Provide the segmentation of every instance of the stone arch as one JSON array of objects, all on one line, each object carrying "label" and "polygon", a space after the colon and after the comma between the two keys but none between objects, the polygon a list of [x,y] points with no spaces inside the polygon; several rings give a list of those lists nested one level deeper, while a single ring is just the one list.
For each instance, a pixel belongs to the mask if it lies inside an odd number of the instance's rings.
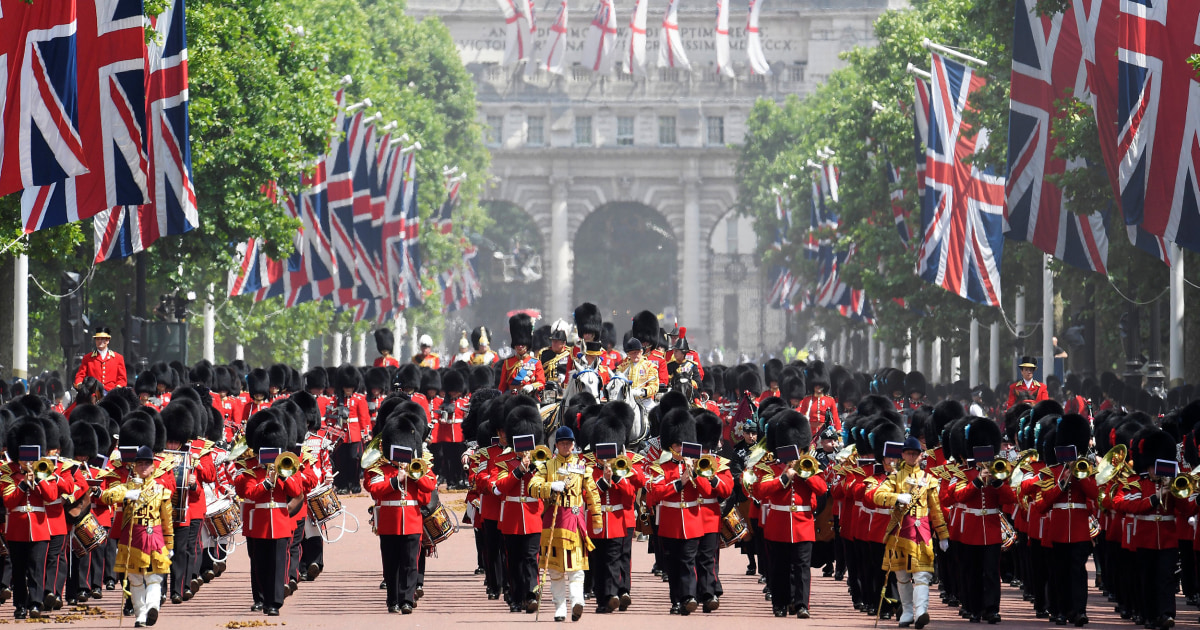
[{"label": "stone arch", "polygon": [[652,207],[639,202],[611,202],[600,206],[588,213],[575,231],[573,244],[574,260],[572,276],[573,304],[589,301],[597,303],[605,314],[606,320],[617,322],[619,330],[632,315],[641,310],[651,310],[660,313],[674,308],[678,300],[677,273],[679,240],[665,216]]}]

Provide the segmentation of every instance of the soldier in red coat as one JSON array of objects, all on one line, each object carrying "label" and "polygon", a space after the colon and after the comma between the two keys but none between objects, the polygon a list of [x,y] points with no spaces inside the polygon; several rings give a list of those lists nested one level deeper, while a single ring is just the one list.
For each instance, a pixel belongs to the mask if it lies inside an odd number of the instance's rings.
[{"label": "soldier in red coat", "polygon": [[[388,417],[380,429],[381,445],[384,455],[374,466],[366,471],[363,483],[375,502],[373,514],[375,532],[379,537],[389,613],[411,614],[415,605],[423,524],[422,507],[430,504],[438,479],[432,472],[428,459],[422,459],[422,438],[426,419],[412,414],[399,414]],[[415,470],[416,461],[425,466],[423,471]]]},{"label": "soldier in red coat", "polygon": [[998,423],[988,418],[975,418],[965,430],[967,446],[973,456],[976,468],[966,471],[966,479],[952,490],[952,502],[960,506],[956,525],[958,546],[956,560],[971,568],[963,572],[966,599],[963,603],[973,624],[985,619],[990,625],[1000,621],[1000,556],[1003,537],[1001,521],[1006,508],[1014,504],[1016,499],[1010,484],[993,476],[990,467],[1000,450],[1001,433]]},{"label": "soldier in red coat", "polygon": [[733,494],[734,482],[730,468],[730,461],[717,454],[720,446],[722,427],[720,418],[712,411],[695,409],[691,412],[696,422],[697,439],[706,453],[713,456],[715,463],[707,477],[708,482],[712,485],[712,495],[701,499],[700,509],[703,532],[697,551],[697,597],[703,611],[710,612],[718,610],[723,590],[719,575],[720,534],[719,534],[723,503]]},{"label": "soldier in red coat", "polygon": [[[524,461],[528,451],[498,461],[493,492],[500,500],[499,530],[503,534],[508,568],[508,589],[511,597],[510,611],[537,612],[538,603],[535,591],[538,578],[538,553],[542,527],[543,506],[541,500],[532,494],[529,487],[535,472],[533,465]],[[543,444],[544,426],[536,406],[520,405],[507,412],[502,437],[516,448],[518,439],[524,439],[531,435],[534,444]]]},{"label": "soldier in red coat", "polygon": [[502,362],[499,389],[506,393],[521,393],[534,395],[545,387],[546,383],[542,364],[535,354],[530,351],[532,347],[533,321],[528,314],[519,313],[512,316],[509,320],[511,343],[514,354]]},{"label": "soldier in red coat", "polygon": [[825,365],[822,361],[814,361],[805,368],[805,379],[810,395],[803,399],[795,409],[809,418],[811,433],[818,434],[823,426],[828,423],[837,431],[841,431],[841,421],[839,417],[837,401],[828,395],[830,388],[830,378]]},{"label": "soldier in red coat", "polygon": [[[371,415],[364,394],[358,391],[360,383],[358,371],[347,363],[337,368],[333,383],[336,394],[334,401],[327,406],[326,423],[332,428],[344,432],[344,438],[335,448],[334,454],[335,484],[338,494],[361,493],[361,474],[360,461],[362,454],[364,441],[368,441],[371,434]],[[417,369],[410,365],[405,368]]]},{"label": "soldier in red coat", "polygon": [[667,368],[669,362],[661,341],[662,337],[657,316],[652,311],[641,311],[635,315],[632,321],[631,332],[633,337],[637,338],[642,344],[645,358],[658,366],[660,386],[664,387],[669,381],[669,374]]},{"label": "soldier in red coat", "polygon": [[373,367],[399,367],[401,362],[393,355],[394,351],[394,336],[391,330],[387,328],[382,328],[375,330],[373,334],[376,342],[377,350],[381,356],[375,359],[373,363]]},{"label": "soldier in red coat", "polygon": [[[611,404],[602,407],[598,415],[585,420],[585,429],[590,436],[595,453],[589,458],[601,505],[602,527],[599,533],[592,532],[591,538],[594,548],[589,557],[598,614],[625,611],[631,603],[630,591],[626,579],[631,569],[629,558],[624,554],[625,544],[632,544],[636,519],[633,506],[637,493],[645,486],[646,478],[642,467],[635,462],[639,457],[625,450],[633,420],[629,405]],[[615,457],[606,457],[613,454],[627,457],[634,464],[624,473],[615,470]],[[600,449],[611,449],[612,453],[602,453]]]},{"label": "soldier in red coat", "polygon": [[1034,372],[1037,367],[1036,359],[1030,356],[1022,356],[1018,364],[1022,379],[1010,385],[1006,409],[1011,407],[1019,402],[1028,401],[1032,404],[1049,399],[1048,391],[1044,383],[1039,382],[1034,379]]},{"label": "soldier in red coat", "polygon": [[12,565],[14,615],[15,619],[40,618],[43,613],[42,604],[48,547],[51,535],[46,513],[46,504],[59,499],[59,480],[54,471],[44,475],[34,473],[33,464],[44,455],[46,447],[46,435],[42,424],[37,419],[27,419],[17,423],[8,430],[6,443],[13,462],[0,464],[0,491],[7,514],[4,526],[4,538],[8,546]]},{"label": "soldier in red coat", "polygon": [[808,619],[812,544],[815,540],[814,514],[818,500],[828,489],[823,475],[799,473],[794,465],[797,458],[808,451],[812,437],[808,421],[803,415],[792,410],[785,410],[772,417],[767,429],[767,449],[775,455],[773,462],[760,462],[755,469],[757,478],[752,493],[763,504],[763,533],[771,560],[768,578],[771,586],[772,604],[778,618],[792,612],[802,619]]},{"label": "soldier in red coat", "polygon": [[87,376],[91,376],[97,379],[106,392],[127,385],[127,378],[124,357],[108,348],[111,338],[111,328],[103,327],[96,331],[93,337],[96,350],[87,354],[83,358],[74,380],[74,384],[77,388]]},{"label": "soldier in red coat", "polygon": [[246,539],[250,565],[252,592],[255,598],[251,611],[262,611],[269,616],[278,616],[286,594],[287,585],[286,572],[288,552],[296,522],[289,512],[289,502],[304,499],[304,487],[300,474],[282,474],[275,467],[274,458],[289,448],[292,442],[287,426],[279,418],[275,410],[267,410],[253,416],[248,424],[248,443],[257,455],[247,460],[234,481],[236,492],[243,500],[243,534]]}]

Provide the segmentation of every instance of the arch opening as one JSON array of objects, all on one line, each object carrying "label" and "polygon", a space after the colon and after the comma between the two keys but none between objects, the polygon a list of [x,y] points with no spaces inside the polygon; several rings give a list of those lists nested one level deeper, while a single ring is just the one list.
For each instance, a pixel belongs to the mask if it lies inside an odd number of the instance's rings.
[{"label": "arch opening", "polygon": [[[573,289],[576,304],[586,301],[597,303],[607,319],[616,322],[627,321],[637,312],[647,309],[659,314],[674,310],[678,296],[678,244],[670,226],[661,214],[651,207],[638,203],[619,202],[607,204],[593,211],[583,222],[576,234],[574,242]],[[617,332],[624,332],[619,323]]]}]

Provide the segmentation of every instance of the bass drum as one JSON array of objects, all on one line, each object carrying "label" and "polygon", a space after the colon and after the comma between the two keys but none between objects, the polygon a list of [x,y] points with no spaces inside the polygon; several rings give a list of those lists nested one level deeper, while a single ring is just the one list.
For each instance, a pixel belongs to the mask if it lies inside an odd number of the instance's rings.
[{"label": "bass drum", "polygon": [[75,525],[72,532],[75,543],[75,556],[81,558],[105,543],[108,538],[108,533],[99,523],[94,514],[89,512]]},{"label": "bass drum", "polygon": [[431,548],[446,540],[458,530],[457,518],[444,506],[440,504],[423,518],[424,535],[421,542],[424,547]]},{"label": "bass drum", "polygon": [[719,528],[720,544],[720,548],[724,549],[731,546],[744,539],[749,533],[749,528],[737,509],[732,509],[722,517]]}]

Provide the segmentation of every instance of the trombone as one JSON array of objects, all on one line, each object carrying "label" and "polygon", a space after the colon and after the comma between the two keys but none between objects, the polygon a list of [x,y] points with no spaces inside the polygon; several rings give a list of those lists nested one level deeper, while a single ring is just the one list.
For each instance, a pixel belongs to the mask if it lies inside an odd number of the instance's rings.
[{"label": "trombone", "polygon": [[31,469],[37,482],[45,481],[53,476],[56,470],[56,465],[54,461],[49,458],[42,458],[31,464]]},{"label": "trombone", "polygon": [[614,478],[618,479],[622,479],[633,471],[633,460],[626,454],[622,454],[609,462],[612,469]]},{"label": "trombone", "polygon": [[407,473],[410,478],[414,480],[417,480],[424,476],[427,471],[427,465],[424,459],[416,458],[409,463],[407,467]]},{"label": "trombone", "polygon": [[549,448],[544,445],[538,445],[532,452],[531,459],[534,464],[539,464],[543,465],[551,459],[553,455]]}]

